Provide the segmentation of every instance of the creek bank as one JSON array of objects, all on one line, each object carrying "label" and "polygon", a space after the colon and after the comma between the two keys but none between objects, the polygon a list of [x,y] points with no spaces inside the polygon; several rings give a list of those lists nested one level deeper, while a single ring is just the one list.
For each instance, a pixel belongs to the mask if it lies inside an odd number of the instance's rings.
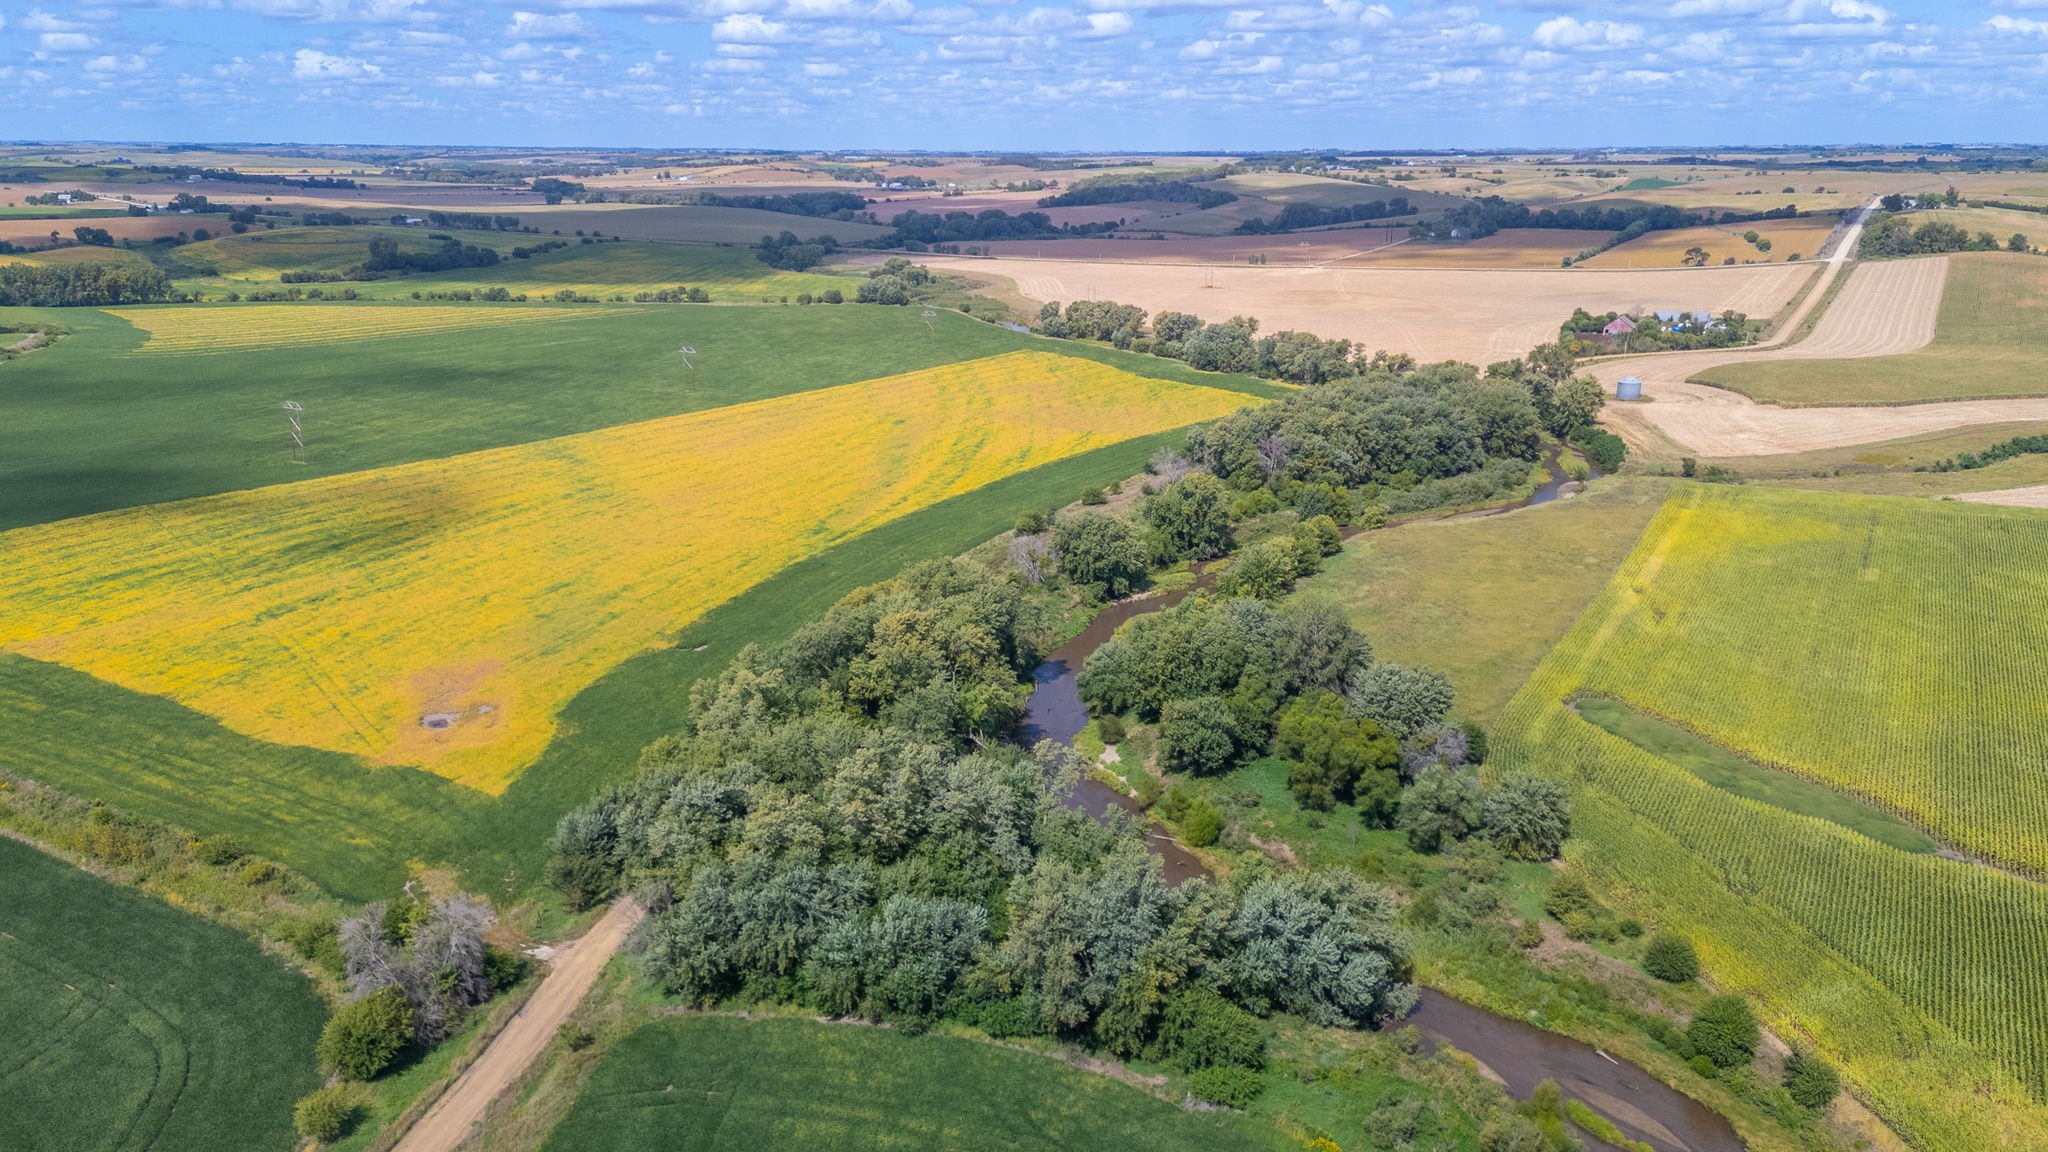
[{"label": "creek bank", "polygon": [[[1617,1060],[1580,1041],[1461,1002],[1428,988],[1421,988],[1418,1011],[1388,1027],[1414,1025],[1430,1042],[1448,1044],[1475,1057],[1518,1098],[1527,1098],[1541,1080],[1554,1079],[1567,1096],[1578,1099],[1613,1121],[1629,1137],[1649,1144],[1660,1152],[1743,1152],[1743,1145],[1726,1119],[1638,1067]],[[1027,746],[1046,738],[1069,746],[1090,720],[1075,683],[1085,660],[1127,620],[1177,605],[1192,592],[1213,585],[1214,569],[1201,571],[1193,587],[1109,604],[1078,634],[1050,654],[1037,668],[1019,736]],[[1148,822],[1148,847],[1162,859],[1167,886],[1213,875],[1198,857],[1157,822]],[[1143,819],[1145,810],[1132,798],[1098,781],[1084,777],[1063,799],[1068,806],[1106,821],[1114,808]],[[1557,446],[1546,461],[1553,479],[1522,502],[1479,514],[1492,514],[1557,499],[1567,482],[1557,459],[1564,448]]]}]

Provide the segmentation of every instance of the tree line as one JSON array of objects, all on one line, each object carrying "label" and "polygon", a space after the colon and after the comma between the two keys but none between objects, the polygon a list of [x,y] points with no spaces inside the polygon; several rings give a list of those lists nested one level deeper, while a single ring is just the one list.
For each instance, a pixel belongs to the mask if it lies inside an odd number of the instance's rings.
[{"label": "tree line", "polygon": [[[1880,213],[1866,225],[1858,245],[1858,255],[1864,258],[1880,258],[1971,251],[1998,251],[2000,242],[1989,231],[1980,231],[1973,235],[1960,226],[1942,220],[1925,220],[1916,229],[1908,217]],[[2008,250],[2025,252],[2029,247],[2025,234],[2015,234],[2008,245]]]},{"label": "tree line", "polygon": [[1339,207],[1324,207],[1304,202],[1287,203],[1271,220],[1253,216],[1242,222],[1234,229],[1234,233],[1247,235],[1276,234],[1347,223],[1362,222],[1413,215],[1416,211],[1402,195],[1386,200],[1376,200]]},{"label": "tree line", "polygon": [[1237,171],[1234,166],[1224,166],[1202,172],[1172,176],[1150,173],[1109,175],[1084,179],[1061,193],[1038,200],[1038,207],[1084,206],[1144,201],[1192,203],[1199,209],[1215,208],[1238,200],[1237,195],[1227,189],[1205,186],[1210,182]]},{"label": "tree line", "polygon": [[1419,238],[1436,238],[1456,229],[1469,239],[1483,238],[1505,228],[1604,231],[1629,234],[1630,240],[1649,232],[1711,225],[1799,217],[1794,205],[1757,212],[1688,212],[1669,205],[1557,207],[1532,210],[1525,204],[1510,201],[1493,194],[1447,209],[1439,222],[1415,225]]},{"label": "tree line", "polygon": [[163,302],[178,298],[167,276],[155,266],[82,263],[69,265],[35,266],[20,264],[0,264],[0,305],[45,307],[114,305]]}]

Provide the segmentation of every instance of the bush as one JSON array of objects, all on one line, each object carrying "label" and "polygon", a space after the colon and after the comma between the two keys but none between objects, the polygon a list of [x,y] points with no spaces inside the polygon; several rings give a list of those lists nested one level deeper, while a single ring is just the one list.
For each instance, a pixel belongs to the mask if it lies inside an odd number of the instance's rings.
[{"label": "bush", "polygon": [[1596,916],[1584,910],[1573,910],[1561,917],[1560,921],[1566,936],[1573,941],[1586,941],[1602,934],[1600,921]]},{"label": "bush", "polygon": [[1567,873],[1554,880],[1544,897],[1544,910],[1553,917],[1561,921],[1574,912],[1580,912],[1591,916],[1599,912],[1599,906],[1582,879],[1574,873]]},{"label": "bush", "polygon": [[1042,511],[1033,510],[1020,515],[1015,522],[1013,530],[1017,535],[1035,535],[1045,531],[1050,523],[1049,517]]},{"label": "bush", "polygon": [[1711,1079],[1717,1075],[1719,1069],[1709,1057],[1703,1054],[1697,1054],[1689,1058],[1688,1065],[1694,1072],[1704,1078]]},{"label": "bush", "polygon": [[389,985],[340,1008],[324,1028],[316,1049],[322,1067],[352,1080],[370,1080],[389,1068],[410,1040],[413,1032],[413,1012],[401,988]]},{"label": "bush", "polygon": [[1264,1066],[1267,1042],[1263,1027],[1255,1016],[1222,997],[1213,987],[1198,984],[1173,996],[1166,1005],[1159,1031],[1159,1043],[1166,1060],[1181,1071],[1191,1072],[1210,1067],[1239,1066],[1253,1070]]},{"label": "bush", "polygon": [[1514,942],[1518,947],[1526,950],[1536,948],[1542,944],[1544,937],[1540,922],[1531,919],[1519,921],[1514,937]]},{"label": "bush", "polygon": [[319,1144],[331,1143],[348,1135],[358,1122],[363,1107],[356,1091],[348,1085],[334,1085],[315,1090],[299,1100],[293,1110],[294,1127],[300,1136]]},{"label": "bush", "polygon": [[223,833],[192,842],[193,857],[201,864],[218,867],[233,863],[248,853],[246,848],[234,835]]},{"label": "bush", "polygon": [[1630,917],[1621,920],[1618,924],[1618,930],[1621,936],[1628,939],[1636,939],[1641,937],[1645,931],[1642,923],[1634,918]]},{"label": "bush", "polygon": [[1840,1089],[1839,1075],[1833,1067],[1812,1054],[1795,1048],[1784,1067],[1783,1085],[1797,1104],[1816,1111],[1826,1108],[1832,1101]]},{"label": "bush", "polygon": [[558,1031],[558,1037],[571,1052],[579,1052],[590,1048],[596,1041],[595,1033],[587,1026],[573,1021],[563,1022]]},{"label": "bush", "polygon": [[1205,797],[1197,796],[1188,806],[1180,821],[1184,841],[1192,847],[1207,847],[1214,844],[1220,836],[1222,828],[1222,815],[1215,805]]},{"label": "bush", "polygon": [[236,871],[236,879],[244,885],[252,887],[268,882],[277,875],[277,869],[275,865],[259,858],[250,857],[244,860]]},{"label": "bush", "polygon": [[1760,1028],[1746,1001],[1738,995],[1715,996],[1696,1013],[1688,1027],[1687,1033],[1698,1053],[1722,1069],[1740,1067],[1750,1062],[1760,1038]]},{"label": "bush", "polygon": [[991,1038],[1002,1039],[1039,1035],[1045,1031],[1042,1012],[1036,998],[1027,995],[989,1002],[981,1006],[974,1023]]},{"label": "bush", "polygon": [[1080,493],[1079,502],[1084,505],[1093,506],[1105,505],[1107,501],[1107,494],[1102,487],[1087,487]]},{"label": "bush", "polygon": [[[1568,792],[1556,782],[1524,773],[1509,774],[1484,800],[1479,819],[1504,854],[1514,859],[1537,861],[1554,858],[1570,830],[1570,802]],[[1483,739],[1478,746],[1483,756]],[[1471,746],[1468,732],[1468,755]]]},{"label": "bush", "polygon": [[1189,1091],[1198,1099],[1210,1103],[1238,1109],[1248,1108],[1264,1090],[1264,1078],[1258,1073],[1246,1068],[1231,1066],[1204,1068],[1190,1076]]},{"label": "bush", "polygon": [[1697,978],[1700,967],[1696,952],[1689,938],[1680,935],[1660,934],[1652,938],[1646,949],[1642,963],[1645,971],[1655,978],[1671,983],[1685,983]]},{"label": "bush", "polygon": [[1220,772],[1229,767],[1237,756],[1237,736],[1234,718],[1225,701],[1214,695],[1167,701],[1161,710],[1159,728],[1162,761],[1169,770],[1200,774]]},{"label": "bush", "polygon": [[1420,1128],[1422,1101],[1414,1097],[1403,1096],[1379,1105],[1368,1117],[1364,1125],[1364,1131],[1375,1148],[1409,1148]]},{"label": "bush", "polygon": [[1124,725],[1120,717],[1114,714],[1108,714],[1097,718],[1097,735],[1105,745],[1114,745],[1122,742],[1126,734]]}]

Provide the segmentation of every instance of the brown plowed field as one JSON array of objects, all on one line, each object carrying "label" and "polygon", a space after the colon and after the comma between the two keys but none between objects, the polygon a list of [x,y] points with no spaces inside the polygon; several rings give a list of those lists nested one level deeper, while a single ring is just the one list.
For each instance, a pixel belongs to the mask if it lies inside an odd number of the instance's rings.
[{"label": "brown plowed field", "polygon": [[1976,423],[2048,419],[2048,400],[2010,399],[1886,406],[1785,408],[1758,404],[1731,390],[1688,382],[1689,377],[1718,365],[1763,360],[1838,360],[1893,355],[1915,350],[1932,342],[1948,266],[1945,258],[1859,263],[1808,339],[1788,346],[1636,356],[1595,362],[1589,369],[1610,390],[1623,374],[1640,377],[1650,404],[1610,404],[1605,419],[1633,444],[1649,449],[1661,436],[1706,457],[1755,456],[1829,448],[1894,439]]},{"label": "brown plowed field", "polygon": [[1268,236],[1195,237],[1166,234],[1164,239],[1152,240],[1142,226],[1134,226],[1127,235],[1040,241],[999,241],[986,245],[994,256],[1172,264],[1244,264],[1249,256],[1264,256],[1268,268],[1340,263],[1348,267],[1394,265],[1407,267],[1559,269],[1562,258],[1606,241],[1609,232],[1511,229],[1472,242],[1449,244],[1409,241],[1406,223],[1392,225],[1351,227]]},{"label": "brown plowed field", "polygon": [[1353,267],[1349,262],[1316,266],[1187,266],[1049,259],[1008,261],[932,256],[926,264],[979,277],[1013,277],[1022,295],[1035,300],[1111,299],[1157,311],[1186,311],[1214,323],[1239,314],[1259,318],[1263,331],[1299,330],[1330,338],[1348,338],[1369,349],[1409,353],[1424,361],[1455,359],[1484,364],[1525,354],[1534,345],[1555,339],[1559,324],[1578,306],[1593,311],[1656,309],[1736,310],[1759,316],[1772,316],[1788,305],[1811,274],[1808,268],[1782,265],[1666,270],[1610,271],[1547,269],[1460,270]]}]

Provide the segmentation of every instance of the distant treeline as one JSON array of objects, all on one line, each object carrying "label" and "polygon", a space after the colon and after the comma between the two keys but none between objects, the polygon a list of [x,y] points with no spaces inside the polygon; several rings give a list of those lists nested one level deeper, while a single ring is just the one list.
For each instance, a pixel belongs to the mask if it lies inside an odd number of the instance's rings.
[{"label": "distant treeline", "polygon": [[1470,240],[1485,237],[1503,229],[1539,229],[1632,232],[1631,239],[1649,232],[1763,220],[1796,218],[1800,215],[1795,205],[1758,212],[1689,212],[1667,205],[1530,209],[1527,205],[1506,200],[1498,196],[1488,196],[1448,209],[1437,224],[1416,226],[1427,234],[1442,234],[1454,229]]},{"label": "distant treeline", "polygon": [[1195,204],[1200,209],[1214,208],[1237,200],[1237,195],[1225,189],[1205,187],[1205,183],[1237,171],[1234,167],[1225,166],[1202,172],[1173,176],[1158,174],[1123,174],[1091,178],[1078,183],[1063,193],[1043,198],[1037,202],[1039,207],[1083,206],[1144,201],[1158,201]]},{"label": "distant treeline", "polygon": [[17,264],[0,265],[0,305],[45,307],[62,306],[98,306],[162,302],[173,298],[170,280],[157,267],[83,263],[74,265],[36,266]]},{"label": "distant treeline", "polygon": [[273,174],[247,174],[232,169],[198,168],[187,166],[146,166],[143,171],[183,179],[196,176],[209,181],[278,185],[311,189],[354,189],[362,186],[351,178],[319,176],[289,177]]},{"label": "distant treeline", "polygon": [[2048,454],[2048,434],[2018,437],[1997,443],[1980,453],[1965,452],[1944,460],[1924,470],[1938,472],[1978,469],[2026,454]]},{"label": "distant treeline", "polygon": [[758,195],[734,195],[704,192],[696,195],[689,201],[700,205],[755,209],[811,217],[834,217],[844,220],[851,219],[851,214],[863,212],[867,208],[868,200],[860,194],[841,191],[818,191],[786,194]]},{"label": "distant treeline", "polygon": [[500,262],[500,255],[494,249],[465,244],[450,237],[441,237],[441,244],[436,248],[422,252],[401,251],[396,240],[388,238],[372,239],[368,245],[368,260],[343,272],[292,270],[281,273],[280,281],[287,284],[374,280],[414,274],[494,266]]},{"label": "distant treeline", "polygon": [[791,271],[802,271],[813,267],[838,250],[836,240],[829,236],[819,236],[807,241],[786,230],[776,236],[764,235],[756,249],[756,257],[758,261],[771,267]]},{"label": "distant treeline", "polygon": [[473,230],[516,231],[520,229],[520,219],[514,216],[480,213],[429,211],[425,217],[433,227]]},{"label": "distant treeline", "polygon": [[920,250],[920,246],[979,241],[1043,239],[1097,235],[1115,230],[1121,225],[1117,222],[1057,225],[1043,212],[1027,211],[1013,216],[999,209],[989,209],[978,213],[955,211],[942,214],[909,211],[892,218],[888,223],[892,230],[890,236],[867,242],[868,247]]},{"label": "distant treeline", "polygon": [[1376,200],[1340,207],[1324,207],[1302,202],[1288,203],[1271,221],[1254,216],[1242,222],[1234,231],[1238,234],[1252,235],[1284,233],[1304,229],[1412,215],[1416,211],[1405,197],[1397,196],[1389,200]]}]

